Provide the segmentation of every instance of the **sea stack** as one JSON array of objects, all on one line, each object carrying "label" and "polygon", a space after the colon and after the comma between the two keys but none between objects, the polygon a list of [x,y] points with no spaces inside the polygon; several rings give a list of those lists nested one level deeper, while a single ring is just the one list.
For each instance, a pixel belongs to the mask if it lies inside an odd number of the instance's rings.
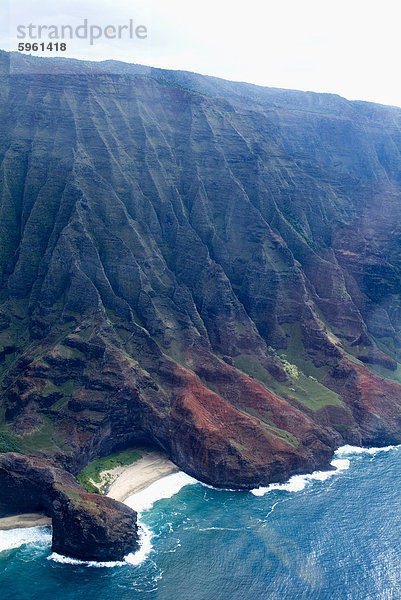
[{"label": "sea stack", "polygon": [[125,505],[105,496],[87,493],[78,483],[73,475],[45,460],[26,456],[16,453],[2,453],[0,457],[0,514],[7,515],[25,512],[43,511],[52,518],[53,527],[52,550],[58,553],[83,560],[106,561],[122,560],[127,554],[136,550],[138,546],[136,512]]}]

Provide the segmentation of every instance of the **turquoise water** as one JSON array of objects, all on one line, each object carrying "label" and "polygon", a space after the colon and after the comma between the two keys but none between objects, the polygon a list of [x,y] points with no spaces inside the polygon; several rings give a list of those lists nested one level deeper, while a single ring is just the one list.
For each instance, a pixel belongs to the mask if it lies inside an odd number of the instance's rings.
[{"label": "turquoise water", "polygon": [[[296,477],[280,489],[268,488],[254,493],[218,491],[193,482],[181,474],[169,476],[162,484],[166,495],[188,482],[178,493],[155,502],[149,510],[142,509],[141,520],[147,530],[140,553],[131,558],[131,562],[106,568],[58,562],[51,557],[49,530],[45,528],[0,533],[0,581],[0,597],[15,600],[70,600],[74,599],[97,600],[253,600],[257,599],[368,600],[401,599],[401,447],[360,452],[346,447],[336,455],[338,469],[333,475],[315,474],[314,478]],[[160,495],[159,487],[131,501],[144,508]],[[21,536],[33,541],[21,545]]]}]

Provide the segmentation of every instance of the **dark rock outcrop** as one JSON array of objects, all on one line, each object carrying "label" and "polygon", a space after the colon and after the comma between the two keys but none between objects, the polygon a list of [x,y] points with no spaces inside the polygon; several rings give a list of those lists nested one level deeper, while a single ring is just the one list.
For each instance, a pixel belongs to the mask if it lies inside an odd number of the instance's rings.
[{"label": "dark rock outcrop", "polygon": [[80,559],[100,561],[119,560],[137,548],[137,528],[135,511],[121,503],[104,496],[88,493],[80,486],[72,475],[44,460],[13,453],[0,454],[0,515],[5,516],[22,512],[43,511],[52,518],[53,531],[52,548],[55,552]]}]

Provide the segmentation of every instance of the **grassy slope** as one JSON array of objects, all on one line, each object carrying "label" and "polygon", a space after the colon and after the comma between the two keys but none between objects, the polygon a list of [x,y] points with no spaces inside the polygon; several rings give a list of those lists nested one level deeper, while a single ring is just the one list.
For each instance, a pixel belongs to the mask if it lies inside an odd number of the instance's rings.
[{"label": "grassy slope", "polygon": [[[139,452],[132,450],[127,450],[122,452],[116,453],[110,455],[96,460],[88,464],[80,473],[77,477],[79,483],[89,491],[97,493],[103,490],[108,481],[103,482],[100,475],[103,471],[107,471],[115,468],[119,466],[127,466],[137,461],[143,457]],[[102,485],[97,486],[92,483],[101,484]]]}]

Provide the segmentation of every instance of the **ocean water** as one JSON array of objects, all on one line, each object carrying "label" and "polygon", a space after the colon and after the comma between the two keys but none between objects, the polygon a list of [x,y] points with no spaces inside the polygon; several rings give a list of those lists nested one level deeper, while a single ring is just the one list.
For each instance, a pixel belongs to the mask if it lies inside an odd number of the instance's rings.
[{"label": "ocean water", "polygon": [[401,600],[401,448],[361,449],[345,446],[338,451],[333,462],[336,471],[293,477],[288,483],[246,492],[221,491],[203,485],[182,473],[170,475],[141,493],[131,497],[126,502],[139,510],[142,533],[142,548],[123,562],[106,564],[80,563],[52,554],[50,530],[44,527],[0,532],[0,598],[15,600],[226,600],[331,600]]}]

